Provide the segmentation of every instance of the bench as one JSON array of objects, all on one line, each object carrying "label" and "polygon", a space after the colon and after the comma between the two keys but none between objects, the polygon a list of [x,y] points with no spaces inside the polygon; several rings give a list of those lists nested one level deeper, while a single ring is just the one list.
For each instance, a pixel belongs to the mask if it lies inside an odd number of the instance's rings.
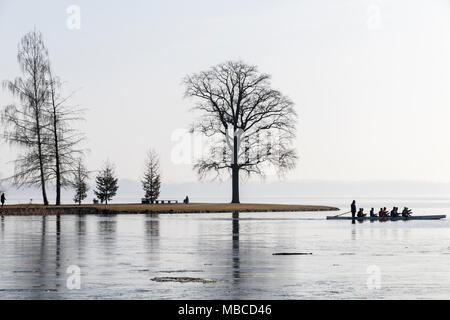
[{"label": "bench", "polygon": [[154,204],[152,203],[159,204],[167,204],[178,203],[178,200],[174,200],[158,199],[153,202],[151,200],[144,198],[142,198],[141,201],[142,204]]}]

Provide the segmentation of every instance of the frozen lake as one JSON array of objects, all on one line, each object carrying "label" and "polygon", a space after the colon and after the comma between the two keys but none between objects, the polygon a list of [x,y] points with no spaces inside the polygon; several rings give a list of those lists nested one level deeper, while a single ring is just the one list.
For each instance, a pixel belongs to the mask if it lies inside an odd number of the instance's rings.
[{"label": "frozen lake", "polygon": [[[66,216],[0,217],[0,299],[253,299],[381,299],[450,298],[450,220],[430,221],[363,222],[352,225],[349,221],[326,221],[324,216],[338,213],[299,212],[295,213],[242,213],[163,215]],[[433,200],[410,202],[416,214],[449,214],[448,201]],[[158,277],[193,277],[215,281],[207,283],[156,282],[151,279]],[[67,287],[67,280],[77,276],[66,271],[81,270],[81,289]],[[313,253],[309,255],[279,256],[272,253]],[[364,203],[370,206],[372,199]]]}]

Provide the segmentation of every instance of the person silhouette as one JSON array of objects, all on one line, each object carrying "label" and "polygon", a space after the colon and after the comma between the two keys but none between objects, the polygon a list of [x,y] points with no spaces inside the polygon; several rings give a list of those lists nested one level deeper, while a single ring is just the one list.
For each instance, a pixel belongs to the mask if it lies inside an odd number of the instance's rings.
[{"label": "person silhouette", "polygon": [[186,204],[190,203],[189,202],[189,198],[187,195],[186,198],[182,201]]},{"label": "person silhouette", "polygon": [[354,220],[357,210],[356,206],[356,202],[354,199],[351,205],[351,209],[352,217]]},{"label": "person silhouette", "polygon": [[1,205],[2,209],[6,200],[5,195],[3,192],[1,195]]}]

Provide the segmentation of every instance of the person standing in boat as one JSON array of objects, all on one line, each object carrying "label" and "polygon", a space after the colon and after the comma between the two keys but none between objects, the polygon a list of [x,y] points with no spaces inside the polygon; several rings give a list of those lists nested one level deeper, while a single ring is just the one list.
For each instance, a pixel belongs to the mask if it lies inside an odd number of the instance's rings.
[{"label": "person standing in boat", "polygon": [[356,206],[356,202],[354,199],[351,205],[351,209],[352,217],[354,220],[357,211]]},{"label": "person standing in boat", "polygon": [[2,209],[6,200],[5,195],[3,192],[1,195],[1,200],[0,198],[1,202],[1,207]]}]

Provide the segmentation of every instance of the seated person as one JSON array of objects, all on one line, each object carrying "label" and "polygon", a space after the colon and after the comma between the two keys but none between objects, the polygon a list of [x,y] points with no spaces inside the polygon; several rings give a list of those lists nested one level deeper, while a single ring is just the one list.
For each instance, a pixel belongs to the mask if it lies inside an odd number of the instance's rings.
[{"label": "seated person", "polygon": [[370,213],[370,217],[377,217],[377,216],[374,211],[374,208],[371,208]]},{"label": "seated person", "polygon": [[393,207],[392,211],[391,212],[391,217],[397,217],[398,215],[398,209],[397,207]]},{"label": "seated person", "polygon": [[387,217],[389,216],[388,214],[388,210],[387,212],[386,207],[382,208],[381,207],[379,214],[380,217]]},{"label": "seated person", "polygon": [[361,208],[360,208],[357,214],[357,217],[363,217],[367,215],[365,214],[364,214],[363,210],[365,209]]},{"label": "seated person", "polygon": [[402,212],[402,217],[407,217],[411,216],[411,212],[412,214],[411,210],[406,207],[405,206]]}]

